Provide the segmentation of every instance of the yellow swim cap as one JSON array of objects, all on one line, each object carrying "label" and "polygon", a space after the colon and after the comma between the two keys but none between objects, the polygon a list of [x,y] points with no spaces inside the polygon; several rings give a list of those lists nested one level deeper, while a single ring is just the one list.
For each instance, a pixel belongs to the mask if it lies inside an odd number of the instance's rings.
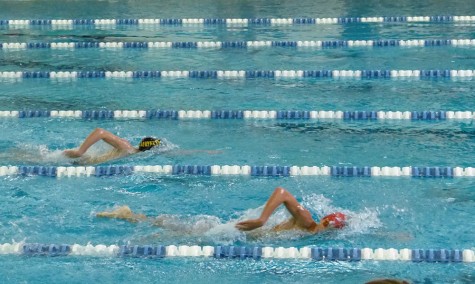
[{"label": "yellow swim cap", "polygon": [[139,151],[145,151],[150,149],[153,147],[160,145],[161,141],[162,140],[158,139],[151,137],[144,137],[139,144]]}]

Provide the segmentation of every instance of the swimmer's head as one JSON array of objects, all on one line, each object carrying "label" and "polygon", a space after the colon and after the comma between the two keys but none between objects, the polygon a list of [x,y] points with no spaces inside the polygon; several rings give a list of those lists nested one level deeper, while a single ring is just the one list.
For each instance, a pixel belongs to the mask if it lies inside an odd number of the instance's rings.
[{"label": "swimmer's head", "polygon": [[336,212],[326,216],[321,219],[321,225],[322,223],[324,227],[337,228],[339,229],[344,227],[346,224],[346,215],[340,212]]},{"label": "swimmer's head", "polygon": [[139,144],[139,151],[144,151],[149,150],[154,147],[160,145],[161,141],[162,140],[158,139],[151,137],[144,137]]}]

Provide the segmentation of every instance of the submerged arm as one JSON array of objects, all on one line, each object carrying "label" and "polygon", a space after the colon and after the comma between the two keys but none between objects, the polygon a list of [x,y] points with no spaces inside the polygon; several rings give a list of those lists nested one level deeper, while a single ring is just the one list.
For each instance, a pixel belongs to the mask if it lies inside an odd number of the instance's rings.
[{"label": "submerged arm", "polygon": [[212,155],[218,154],[222,154],[224,152],[220,150],[204,150],[198,149],[192,150],[180,149],[178,150],[173,150],[173,152],[171,153],[178,155],[192,155],[196,153],[204,153]]},{"label": "submerged arm", "polygon": [[115,149],[112,150],[99,156],[90,156],[86,155],[82,156],[79,160],[74,162],[74,164],[81,165],[90,165],[103,163],[107,161],[123,157],[126,155],[123,151]]}]

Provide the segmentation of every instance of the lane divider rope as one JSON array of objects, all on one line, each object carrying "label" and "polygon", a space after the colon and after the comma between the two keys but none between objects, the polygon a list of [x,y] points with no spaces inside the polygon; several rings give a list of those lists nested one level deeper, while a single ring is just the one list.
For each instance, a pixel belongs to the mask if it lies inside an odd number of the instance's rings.
[{"label": "lane divider rope", "polygon": [[381,167],[375,166],[324,166],[320,167],[316,166],[281,166],[267,165],[263,166],[251,165],[146,165],[127,166],[129,165],[108,165],[105,166],[0,166],[0,176],[22,175],[23,176],[45,176],[61,178],[62,177],[84,177],[121,176],[144,173],[152,173],[162,175],[192,175],[215,176],[230,176],[232,175],[270,177],[309,176],[357,177],[402,177],[425,178],[442,178],[475,177],[475,167],[461,167],[417,166],[393,167],[385,166]]},{"label": "lane divider rope", "polygon": [[307,246],[299,248],[295,247],[271,247],[249,246],[195,246],[182,245],[178,246],[172,245],[134,245],[130,246],[106,245],[100,244],[95,246],[91,244],[82,245],[23,243],[5,243],[0,245],[0,255],[12,254],[34,256],[68,256],[121,257],[158,258],[171,257],[206,257],[236,259],[305,259],[317,261],[349,261],[349,262],[370,260],[381,261],[404,261],[437,263],[468,263],[475,262],[475,251],[470,249],[397,249],[391,248],[387,249],[381,248],[374,249],[368,248],[335,248],[311,247]]},{"label": "lane divider rope", "polygon": [[334,40],[322,41],[318,40],[290,41],[212,41],[186,42],[51,42],[22,42],[0,43],[0,49],[69,49],[102,48],[110,49],[123,48],[147,49],[162,48],[186,48],[190,49],[199,48],[241,48],[264,47],[309,47],[328,48],[351,47],[393,47],[397,46],[412,47],[441,46],[451,46],[455,47],[462,46],[475,46],[475,39],[422,39],[394,40]]},{"label": "lane divider rope", "polygon": [[177,120],[188,119],[285,119],[329,119],[352,120],[458,120],[475,119],[475,112],[469,111],[337,111],[313,110],[309,111],[303,110],[162,110],[158,109],[150,110],[103,110],[38,110],[0,111],[0,118],[41,118],[39,117],[64,118],[101,119],[173,119]]},{"label": "lane divider rope", "polygon": [[140,19],[136,18],[122,19],[8,19],[0,19],[0,26],[20,26],[24,27],[33,26],[88,26],[92,25],[99,26],[132,25],[198,25],[280,25],[309,24],[313,25],[318,24],[339,24],[362,23],[400,23],[417,22],[432,23],[465,22],[475,22],[475,16],[450,16],[442,15],[440,16],[401,16],[379,17],[345,17],[323,18],[184,18]]},{"label": "lane divider rope", "polygon": [[0,72],[0,78],[24,79],[29,78],[39,78],[60,79],[67,78],[71,79],[80,78],[200,78],[239,79],[262,78],[338,78],[357,79],[361,78],[370,79],[409,78],[427,79],[448,78],[467,78],[472,79],[475,74],[475,70],[432,69],[430,70],[384,70],[380,69],[370,70],[328,70],[322,69],[320,70],[204,70],[152,71],[6,71]]},{"label": "lane divider rope", "polygon": [[0,111],[0,117],[21,118],[71,118],[94,119],[170,119],[174,120],[191,119],[279,119],[285,120],[294,119],[328,119],[351,120],[460,120],[475,119],[475,112],[469,111],[336,111],[314,110],[310,111],[294,110],[162,110],[158,109],[154,110],[102,110],[31,110],[9,111]]}]

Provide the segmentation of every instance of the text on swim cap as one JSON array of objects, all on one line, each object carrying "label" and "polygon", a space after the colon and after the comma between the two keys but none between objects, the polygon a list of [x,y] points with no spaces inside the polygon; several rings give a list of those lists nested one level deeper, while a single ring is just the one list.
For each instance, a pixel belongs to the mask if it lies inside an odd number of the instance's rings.
[{"label": "text on swim cap", "polygon": [[160,144],[160,140],[156,139],[158,140],[150,141],[144,141],[140,143],[140,147],[149,147],[156,146]]}]

